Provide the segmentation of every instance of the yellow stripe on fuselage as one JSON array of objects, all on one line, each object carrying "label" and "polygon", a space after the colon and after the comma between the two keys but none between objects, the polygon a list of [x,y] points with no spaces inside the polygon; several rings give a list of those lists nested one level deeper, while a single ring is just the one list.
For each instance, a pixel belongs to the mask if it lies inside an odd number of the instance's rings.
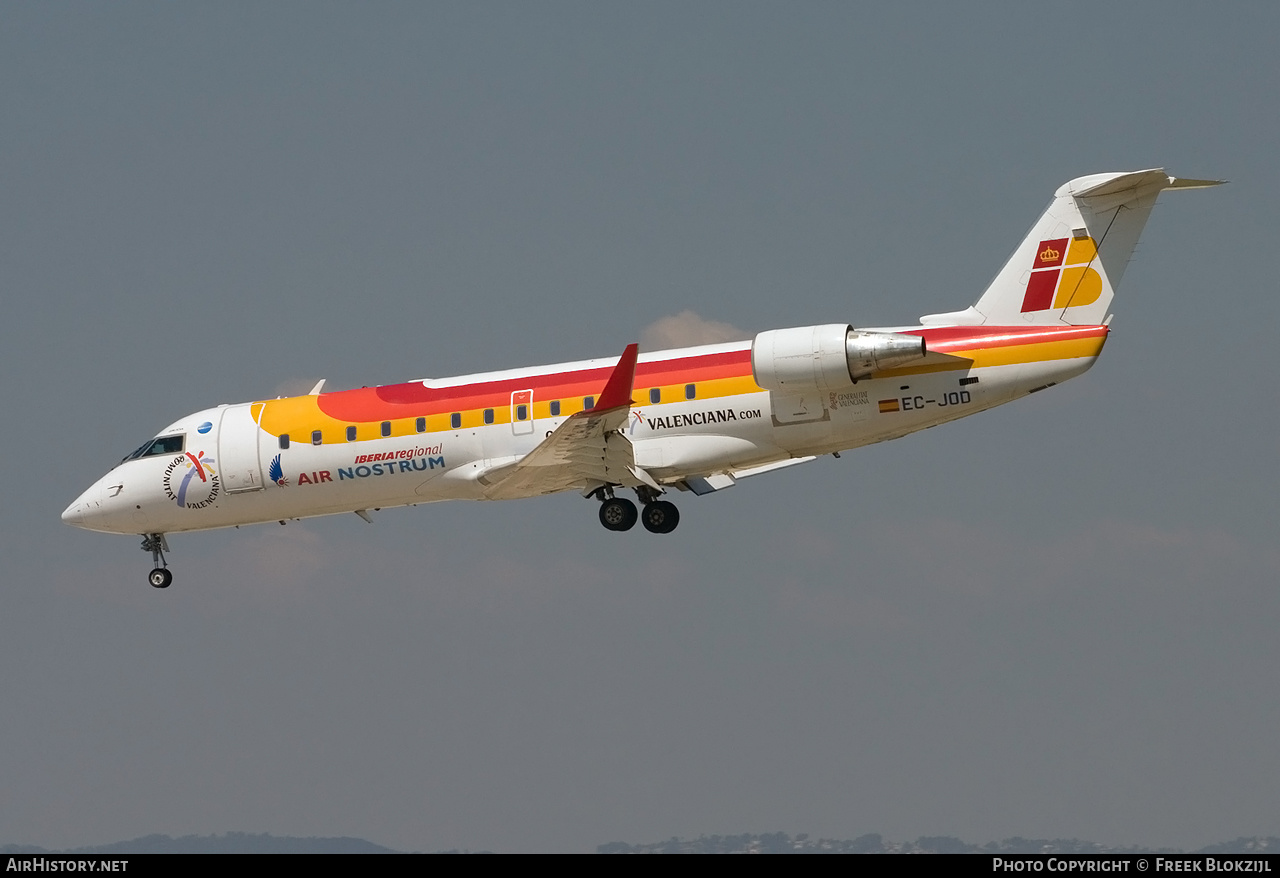
[{"label": "yellow stripe on fuselage", "polygon": [[[317,396],[299,396],[255,403],[252,411],[261,428],[272,436],[289,435],[292,441],[310,443],[313,431],[321,431],[321,444],[344,444],[349,441],[360,441],[421,435],[417,428],[417,418],[425,417],[425,433],[454,431],[451,421],[452,412],[447,412],[388,419],[390,423],[390,437],[382,435],[381,421],[353,422],[334,418],[320,410]],[[752,376],[747,375],[696,381],[696,400],[706,400],[760,392]],[[509,396],[505,395],[490,406],[458,410],[462,423],[456,430],[512,423],[512,408]],[[658,385],[661,392],[660,404],[685,401],[685,384]],[[534,395],[531,414],[535,420],[552,418],[551,399],[541,399]],[[583,410],[582,398],[561,399],[560,418]],[[632,394],[638,408],[648,404],[650,387],[637,387]],[[492,408],[493,422],[484,422],[484,410]],[[346,439],[349,426],[356,429],[355,440]]]}]

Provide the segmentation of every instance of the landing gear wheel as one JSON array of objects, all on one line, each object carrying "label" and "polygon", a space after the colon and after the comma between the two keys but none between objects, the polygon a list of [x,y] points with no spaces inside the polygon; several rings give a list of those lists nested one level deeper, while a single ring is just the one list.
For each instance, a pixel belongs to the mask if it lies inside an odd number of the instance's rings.
[{"label": "landing gear wheel", "polygon": [[170,586],[172,579],[172,574],[167,568],[167,564],[164,554],[169,548],[163,533],[142,534],[142,550],[150,553],[155,566],[148,576],[149,584],[158,589],[163,589]]},{"label": "landing gear wheel", "polygon": [[679,512],[675,505],[667,501],[658,500],[646,505],[641,516],[644,527],[652,533],[663,534],[672,532],[679,523]]},{"label": "landing gear wheel", "polygon": [[600,506],[599,517],[601,524],[606,528],[612,531],[626,531],[633,527],[638,518],[638,513],[634,504],[630,500],[614,497],[603,501]]}]

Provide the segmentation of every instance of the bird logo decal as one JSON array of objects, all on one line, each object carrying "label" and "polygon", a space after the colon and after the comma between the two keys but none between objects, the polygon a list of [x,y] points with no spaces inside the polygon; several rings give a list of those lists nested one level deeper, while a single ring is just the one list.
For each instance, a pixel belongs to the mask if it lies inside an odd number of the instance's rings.
[{"label": "bird logo decal", "polygon": [[281,463],[281,455],[277,454],[270,463],[268,473],[270,479],[277,485],[283,487],[289,484],[288,480],[284,476]]}]

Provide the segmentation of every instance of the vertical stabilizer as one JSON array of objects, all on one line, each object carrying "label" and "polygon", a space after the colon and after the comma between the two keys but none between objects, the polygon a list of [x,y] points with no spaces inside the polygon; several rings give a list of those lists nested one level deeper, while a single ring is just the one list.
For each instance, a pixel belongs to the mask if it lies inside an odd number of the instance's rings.
[{"label": "vertical stabilizer", "polygon": [[952,324],[1019,325],[1097,325],[1109,318],[1112,300],[1158,195],[1166,189],[1197,188],[1216,185],[1221,181],[1183,180],[1168,176],[1162,168],[1132,172],[1099,174],[1074,179],[1056,190],[1055,197],[975,305],[965,311],[925,316],[921,322],[926,325]]}]

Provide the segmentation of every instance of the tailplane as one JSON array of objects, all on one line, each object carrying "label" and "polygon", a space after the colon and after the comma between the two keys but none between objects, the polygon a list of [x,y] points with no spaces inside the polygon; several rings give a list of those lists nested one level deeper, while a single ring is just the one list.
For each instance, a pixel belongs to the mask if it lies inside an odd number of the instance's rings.
[{"label": "tailplane", "polygon": [[1162,168],[1132,172],[1099,174],[1074,179],[1057,189],[1056,196],[973,307],[964,311],[923,316],[922,325],[1098,325],[1109,320],[1112,299],[1159,193],[1169,189],[1201,188],[1218,185],[1221,181],[1181,179],[1168,176]]}]

